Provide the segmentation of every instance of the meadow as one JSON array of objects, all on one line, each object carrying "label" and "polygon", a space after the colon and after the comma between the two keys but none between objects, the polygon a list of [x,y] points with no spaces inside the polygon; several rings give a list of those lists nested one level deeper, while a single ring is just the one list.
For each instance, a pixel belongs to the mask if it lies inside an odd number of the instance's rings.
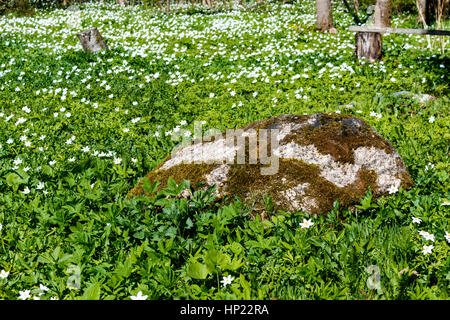
[{"label": "meadow", "polygon": [[[354,34],[346,29],[355,23],[341,4],[335,3],[334,18],[338,34],[315,32],[315,1],[289,3],[271,2],[251,10],[211,10],[201,7],[187,7],[169,15],[139,6],[118,7],[107,2],[82,4],[81,10],[39,9],[33,16],[21,17],[10,15],[0,17],[0,299],[105,299],[449,299],[450,278],[449,173],[449,58],[436,47],[428,50],[426,37],[415,35],[384,35],[382,62],[372,64],[354,59]],[[214,190],[169,180],[168,188],[149,197],[128,197],[128,192],[178,144],[172,137],[181,130],[191,135],[194,121],[204,121],[204,128],[229,129],[281,114],[310,114],[320,112],[350,114],[362,118],[392,143],[404,160],[416,185],[375,201],[369,191],[353,211],[340,207],[338,201],[328,215],[316,216],[303,212],[274,211],[270,197],[264,198],[270,220],[252,219],[255,209],[238,199],[215,199]],[[75,34],[96,26],[112,50],[85,54]],[[393,16],[392,27],[419,27],[415,15],[403,14]],[[194,195],[188,200],[177,195],[188,186]],[[151,192],[156,185],[146,184],[145,189]],[[367,18],[362,10],[359,18]]]}]

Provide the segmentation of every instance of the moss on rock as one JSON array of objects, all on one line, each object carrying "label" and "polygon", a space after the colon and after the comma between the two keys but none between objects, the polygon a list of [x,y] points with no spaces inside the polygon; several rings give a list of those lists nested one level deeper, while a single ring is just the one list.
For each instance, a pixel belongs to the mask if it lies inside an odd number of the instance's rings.
[{"label": "moss on rock", "polygon": [[[292,211],[302,210],[318,214],[324,214],[333,208],[334,201],[338,199],[342,206],[349,206],[358,202],[365,194],[366,190],[370,187],[375,197],[385,194],[388,188],[410,188],[413,183],[403,161],[390,143],[361,119],[345,115],[329,114],[285,115],[256,122],[243,127],[244,134],[254,130],[259,138],[259,129],[277,129],[278,145],[272,146],[269,139],[268,157],[278,153],[278,169],[274,174],[268,175],[261,174],[261,169],[269,165],[261,163],[259,151],[260,143],[256,147],[258,156],[256,164],[249,164],[249,139],[245,137],[245,163],[241,164],[217,161],[222,153],[228,153],[229,149],[221,149],[220,138],[214,142],[197,143],[195,147],[200,148],[208,143],[209,156],[215,158],[215,163],[189,163],[177,161],[168,162],[174,157],[186,156],[182,152],[173,154],[164,160],[161,165],[146,176],[149,180],[161,182],[160,188],[167,187],[167,180],[170,176],[179,184],[183,179],[190,180],[193,186],[204,181],[208,185],[217,184],[219,196],[228,195],[232,198],[236,196],[254,205],[259,200],[262,205],[264,196],[270,194],[277,209]],[[142,185],[140,182],[129,194],[137,195],[142,193]],[[216,143],[213,149],[211,143]]]},{"label": "moss on rock", "polygon": [[353,151],[360,146],[373,147],[383,150],[387,153],[391,153],[393,149],[392,145],[388,141],[384,139],[372,128],[363,121],[357,118],[348,115],[332,114],[319,114],[314,122],[309,126],[302,127],[299,132],[294,132],[284,138],[284,142],[295,142],[301,145],[314,145],[321,153],[332,155],[335,160],[342,162],[353,163],[354,159],[354,155]]}]

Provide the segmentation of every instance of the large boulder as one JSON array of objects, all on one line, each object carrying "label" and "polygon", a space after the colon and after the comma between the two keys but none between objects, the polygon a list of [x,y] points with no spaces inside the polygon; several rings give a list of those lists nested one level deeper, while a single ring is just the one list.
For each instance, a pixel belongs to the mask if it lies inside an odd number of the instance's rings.
[{"label": "large boulder", "polygon": [[[191,181],[192,186],[204,181],[207,187],[216,184],[218,196],[237,196],[252,205],[263,203],[264,195],[270,195],[278,209],[289,211],[303,210],[311,213],[324,214],[333,208],[334,201],[338,199],[342,207],[358,203],[370,186],[374,197],[395,193],[400,186],[405,189],[412,186],[413,182],[402,159],[389,141],[385,139],[375,130],[361,119],[346,115],[314,114],[312,115],[284,115],[253,123],[238,130],[198,139],[187,145],[178,148],[157,167],[146,176],[152,181],[159,181],[161,188],[166,186],[169,176],[179,183],[184,179]],[[142,181],[129,193],[133,195],[143,194]],[[235,137],[230,139],[230,133],[234,133]]]}]

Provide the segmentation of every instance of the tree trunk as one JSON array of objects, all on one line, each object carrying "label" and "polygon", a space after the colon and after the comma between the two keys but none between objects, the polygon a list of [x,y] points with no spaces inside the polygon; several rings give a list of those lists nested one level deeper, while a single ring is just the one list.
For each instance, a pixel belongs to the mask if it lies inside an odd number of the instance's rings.
[{"label": "tree trunk", "polygon": [[202,4],[205,5],[207,5],[211,10],[212,8],[212,4],[211,0],[202,0]]},{"label": "tree trunk", "polygon": [[322,31],[326,31],[333,27],[333,20],[332,13],[331,0],[316,0],[316,18],[317,16],[316,25],[318,30]]},{"label": "tree trunk", "polygon": [[103,40],[103,39],[97,28],[87,30],[78,34],[77,35],[82,45],[84,51],[88,53],[95,53],[103,49],[105,49],[109,50],[109,48]]},{"label": "tree trunk", "polygon": [[[380,33],[361,32],[356,34],[355,39],[356,47],[355,52],[359,60],[361,58],[365,58],[372,62],[379,61],[382,57],[382,37]],[[391,15],[391,0],[377,0],[375,8],[374,17],[374,27],[390,27],[391,23],[390,19]]]},{"label": "tree trunk", "polygon": [[377,0],[375,8],[374,17],[374,26],[377,27],[390,27],[391,25],[391,0]]},{"label": "tree trunk", "polygon": [[358,15],[359,13],[359,0],[353,0],[354,4],[355,11]]},{"label": "tree trunk", "polygon": [[116,3],[121,6],[126,6],[127,4],[127,0],[116,0]]},{"label": "tree trunk", "polygon": [[435,12],[436,7],[435,2],[437,1],[429,0],[417,0],[416,3],[419,15],[420,22],[424,22],[424,25],[428,26],[433,23]]},{"label": "tree trunk", "polygon": [[[424,29],[428,29],[429,21],[430,16],[428,14],[427,5],[427,3],[429,7],[430,0],[416,0],[416,4],[418,11],[418,15],[419,21],[423,23],[423,25]],[[433,47],[432,46],[431,42],[431,38],[430,36],[426,36],[427,43],[429,48]]]},{"label": "tree trunk", "polygon": [[355,23],[358,25],[360,24],[360,23],[357,13],[356,8],[354,13],[350,6],[348,2],[346,1],[348,0],[343,0],[345,6],[348,12],[348,13],[352,15]]}]

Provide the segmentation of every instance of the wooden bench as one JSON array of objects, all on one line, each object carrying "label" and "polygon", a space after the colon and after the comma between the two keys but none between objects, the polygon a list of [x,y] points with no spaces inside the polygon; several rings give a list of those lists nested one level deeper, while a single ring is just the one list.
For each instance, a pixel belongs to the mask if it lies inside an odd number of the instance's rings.
[{"label": "wooden bench", "polygon": [[355,52],[358,58],[365,58],[372,62],[380,60],[382,55],[382,39],[381,34],[383,33],[428,35],[445,36],[450,36],[450,31],[444,30],[413,29],[380,27],[374,27],[350,26],[349,31],[357,32],[355,36]]}]

